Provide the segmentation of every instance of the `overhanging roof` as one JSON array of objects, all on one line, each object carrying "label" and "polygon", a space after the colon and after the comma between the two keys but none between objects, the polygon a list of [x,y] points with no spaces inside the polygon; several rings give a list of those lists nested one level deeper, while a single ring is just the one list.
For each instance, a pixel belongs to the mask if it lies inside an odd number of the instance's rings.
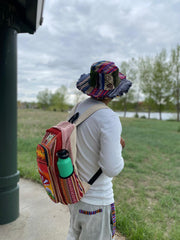
[{"label": "overhanging roof", "polygon": [[43,18],[43,14],[44,0],[17,0],[17,2],[21,5],[25,12],[25,18],[26,24],[30,26],[32,29],[32,30],[36,31],[37,28],[42,24]]},{"label": "overhanging roof", "polygon": [[[42,23],[43,19],[43,12],[44,4],[45,0],[0,0],[0,15],[5,16],[6,16],[5,23],[7,24],[8,22],[8,26],[13,27],[20,33],[24,33],[26,32],[30,33],[34,33],[37,29]],[[2,20],[1,22],[0,20],[0,24],[3,24]],[[9,18],[9,21],[6,20]],[[13,16],[13,20],[12,22],[12,18]]]}]

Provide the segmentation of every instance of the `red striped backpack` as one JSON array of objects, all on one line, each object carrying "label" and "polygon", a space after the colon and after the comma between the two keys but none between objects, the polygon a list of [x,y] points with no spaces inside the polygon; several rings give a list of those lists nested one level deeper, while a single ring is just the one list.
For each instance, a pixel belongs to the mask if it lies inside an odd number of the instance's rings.
[{"label": "red striped backpack", "polygon": [[[59,202],[63,204],[73,204],[79,201],[87,191],[91,185],[95,182],[102,172],[101,167],[87,183],[82,181],[79,176],[78,171],[76,164],[76,128],[84,121],[96,111],[103,108],[108,108],[104,105],[98,104],[90,108],[84,113],[79,117],[79,113],[74,114],[75,111],[72,110],[73,114],[69,121],[65,121],[61,122],[47,130],[40,144],[37,145],[37,150],[36,150],[38,170],[44,187],[51,200],[57,203]],[[73,172],[70,177],[64,178],[60,178],[57,164],[58,158],[55,154],[62,149],[66,149],[69,153],[73,166]]]}]

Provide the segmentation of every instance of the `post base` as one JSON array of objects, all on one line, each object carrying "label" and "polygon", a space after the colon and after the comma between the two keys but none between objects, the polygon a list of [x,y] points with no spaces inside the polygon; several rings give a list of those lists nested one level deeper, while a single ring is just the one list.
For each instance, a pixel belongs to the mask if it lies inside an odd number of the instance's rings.
[{"label": "post base", "polygon": [[9,223],[15,220],[19,217],[19,186],[17,182],[18,182],[19,178],[19,170],[16,174],[6,177],[0,177],[0,225]]}]

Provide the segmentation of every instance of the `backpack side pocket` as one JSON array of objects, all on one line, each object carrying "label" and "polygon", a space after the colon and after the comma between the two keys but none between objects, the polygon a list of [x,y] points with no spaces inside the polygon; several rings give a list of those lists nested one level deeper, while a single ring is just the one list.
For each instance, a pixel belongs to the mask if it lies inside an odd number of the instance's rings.
[{"label": "backpack side pocket", "polygon": [[46,147],[41,144],[38,144],[37,147],[36,151],[37,159],[38,170],[41,178],[42,183],[48,195],[51,199],[53,201],[56,203],[59,202],[57,196],[55,189],[53,180],[51,172],[49,165],[49,158],[48,149],[46,149]]}]

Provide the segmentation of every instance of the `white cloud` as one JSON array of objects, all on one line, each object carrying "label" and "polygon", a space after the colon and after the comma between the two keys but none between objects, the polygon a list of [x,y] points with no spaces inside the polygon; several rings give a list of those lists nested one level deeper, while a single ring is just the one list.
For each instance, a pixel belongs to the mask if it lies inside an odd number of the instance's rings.
[{"label": "white cloud", "polygon": [[63,84],[68,87],[72,87],[72,83],[75,83],[81,74],[89,72],[90,65],[95,61],[104,60],[114,61],[119,66],[121,61],[136,57],[153,54],[165,47],[168,51],[179,43],[180,35],[179,27],[180,17],[180,5],[179,1],[173,0],[146,1],[140,0],[134,1],[112,0],[107,2],[91,0],[71,0],[67,1],[52,0],[50,1],[45,1],[44,16],[44,21],[37,31],[34,35],[24,34],[19,34],[18,51],[18,99],[22,100],[27,99],[35,99],[39,91],[48,88],[52,90],[56,89]]}]

